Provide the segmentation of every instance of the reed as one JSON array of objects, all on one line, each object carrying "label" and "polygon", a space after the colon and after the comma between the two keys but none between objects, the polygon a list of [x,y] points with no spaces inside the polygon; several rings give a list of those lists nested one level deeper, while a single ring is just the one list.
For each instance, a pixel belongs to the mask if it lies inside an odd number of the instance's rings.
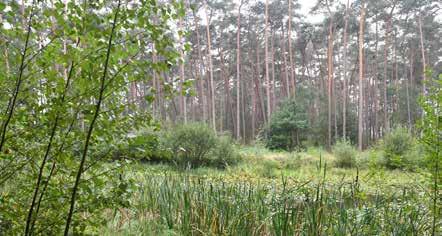
[{"label": "reed", "polygon": [[283,177],[277,179],[229,181],[220,177],[193,175],[182,173],[165,172],[161,174],[140,174],[136,177],[140,182],[140,189],[131,200],[133,204],[130,210],[120,211],[113,215],[107,229],[108,234],[133,235],[301,235],[427,235],[431,234],[432,211],[428,209],[428,204],[421,199],[425,196],[417,188],[393,187],[389,189],[365,190],[356,176],[350,183],[335,183],[327,181],[326,165],[322,164],[317,168],[322,177],[313,181],[300,182],[293,178]]}]

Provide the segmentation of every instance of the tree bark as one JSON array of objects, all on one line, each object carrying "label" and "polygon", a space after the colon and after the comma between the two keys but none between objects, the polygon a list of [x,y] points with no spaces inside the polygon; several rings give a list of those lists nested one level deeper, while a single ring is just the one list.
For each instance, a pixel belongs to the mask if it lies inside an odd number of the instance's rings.
[{"label": "tree bark", "polygon": [[360,18],[359,39],[359,98],[358,121],[358,146],[360,151],[362,151],[363,147],[363,126],[364,96],[363,92],[364,90],[364,55],[364,50],[363,46],[364,42],[364,35],[365,13],[365,4],[366,3],[362,2],[362,6]]},{"label": "tree bark", "polygon": [[268,12],[268,4],[269,6],[268,0],[266,0],[265,9],[265,61],[264,59],[265,65],[265,82],[267,107],[267,111],[266,116],[267,114],[267,121],[270,117],[271,113],[271,105],[270,84],[268,60],[268,30],[269,26],[268,17],[269,19]]},{"label": "tree bark", "polygon": [[[254,79],[255,87],[256,99],[258,99],[260,111],[262,118],[262,119],[266,124],[266,119],[265,106],[264,99],[262,95],[261,94],[260,72],[260,64],[259,47],[257,47],[256,50],[256,75]],[[256,44],[259,45],[259,43],[257,40]]]},{"label": "tree bark", "polygon": [[347,31],[348,27],[349,9],[349,0],[347,0],[346,10],[345,14],[344,33],[344,40],[343,38],[344,44],[344,54],[343,58],[344,62],[343,61],[344,66],[343,73],[344,78],[343,79],[343,112],[342,110],[343,118],[343,139],[346,140],[346,123],[347,117],[346,119],[347,111],[347,83],[347,78],[348,80],[347,73],[347,52],[348,38]]},{"label": "tree bark", "polygon": [[412,85],[413,77],[413,68],[414,54],[411,49],[410,52],[410,58],[409,63],[410,61],[409,70],[409,76],[406,80],[407,106],[407,114],[409,130],[411,133],[412,129],[412,121],[411,117],[410,100],[410,96],[409,92],[410,86],[412,89],[413,83]]},{"label": "tree bark", "polygon": [[199,79],[198,77],[199,85],[199,90],[200,106],[202,113],[204,122],[207,122],[207,108],[204,84],[203,73],[201,69],[203,66],[203,62],[201,53],[200,38],[199,29],[199,25],[197,15],[195,12],[193,12],[194,18],[195,29],[196,35],[198,59],[198,70]]},{"label": "tree bark", "polygon": [[290,97],[290,87],[289,82],[288,65],[286,51],[284,37],[285,33],[283,23],[282,24],[281,41],[283,58],[284,64],[284,72],[285,86],[286,96],[289,97]]},{"label": "tree bark", "polygon": [[207,54],[209,65],[209,78],[210,88],[211,116],[211,125],[214,131],[216,132],[216,123],[215,102],[215,95],[214,97],[215,91],[214,85],[213,70],[212,60],[211,51],[211,46],[210,25],[210,21],[208,15],[207,5],[207,1],[204,2],[206,19],[207,22],[206,27],[207,39],[208,47]]},{"label": "tree bark", "polygon": [[[180,36],[180,47],[181,45],[180,54],[181,61],[180,64],[180,97],[179,95],[180,109],[181,114],[183,117],[185,125],[187,122],[187,111],[185,89],[184,90],[185,77],[184,58],[184,38]],[[183,30],[183,21],[181,18],[179,21],[179,26],[180,30]]]},{"label": "tree bark", "polygon": [[[423,84],[422,82],[423,90],[423,96],[427,95],[426,94],[426,75],[425,71],[427,66],[426,65],[426,59],[425,54],[424,41],[422,27],[422,15],[419,15],[418,20],[419,32],[420,36],[420,40],[422,59],[423,71],[422,78]],[[424,114],[423,112],[422,114]]]},{"label": "tree bark", "polygon": [[327,142],[328,149],[330,149],[332,144],[332,121],[333,91],[333,17],[331,17],[329,27],[328,46],[327,55],[328,75],[328,140],[328,144]]},{"label": "tree bark", "polygon": [[384,81],[383,95],[384,99],[383,103],[384,127],[384,133],[389,131],[390,127],[388,113],[388,105],[387,86],[387,82],[388,72],[387,68],[388,62],[388,55],[389,39],[390,35],[393,11],[394,11],[395,6],[394,4],[390,11],[386,24],[387,24],[386,29],[385,35],[384,56]]},{"label": "tree bark", "polygon": [[241,9],[243,2],[242,0],[240,2],[240,4],[238,9],[237,26],[237,43],[236,68],[237,73],[236,90],[236,139],[239,140],[241,139],[240,128],[241,128],[240,121],[240,97],[241,67],[240,68],[241,52],[240,38],[241,28]]},{"label": "tree bark", "polygon": [[295,96],[296,92],[296,85],[295,62],[292,51],[292,45],[291,38],[292,40],[291,33],[292,31],[291,26],[292,16],[292,12],[291,8],[292,0],[288,0],[288,9],[289,13],[288,26],[288,47],[289,51],[290,69],[290,82],[292,87],[291,90],[291,95],[294,96]]},{"label": "tree bark", "polygon": [[271,113],[273,113],[275,105],[276,96],[275,95],[275,56],[274,37],[274,31],[272,28],[271,33],[271,56],[272,62],[271,71],[272,75],[271,82],[271,88],[270,86],[271,92],[270,91],[271,96],[271,100],[270,109]]}]

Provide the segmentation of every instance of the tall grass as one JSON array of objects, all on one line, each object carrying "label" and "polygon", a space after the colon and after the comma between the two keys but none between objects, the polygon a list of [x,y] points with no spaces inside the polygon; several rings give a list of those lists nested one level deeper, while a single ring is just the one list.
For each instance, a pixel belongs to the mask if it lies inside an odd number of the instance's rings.
[{"label": "tall grass", "polygon": [[327,183],[325,168],[320,167],[322,177],[317,181],[298,182],[294,179],[286,178],[273,180],[231,181],[218,177],[194,176],[187,174],[173,174],[166,172],[162,174],[150,174],[137,176],[140,182],[140,190],[133,197],[131,210],[123,209],[109,214],[110,222],[107,229],[107,234],[136,235],[426,235],[430,234],[432,214],[417,188],[397,187],[367,191],[362,188],[357,177],[353,181],[346,183]]}]

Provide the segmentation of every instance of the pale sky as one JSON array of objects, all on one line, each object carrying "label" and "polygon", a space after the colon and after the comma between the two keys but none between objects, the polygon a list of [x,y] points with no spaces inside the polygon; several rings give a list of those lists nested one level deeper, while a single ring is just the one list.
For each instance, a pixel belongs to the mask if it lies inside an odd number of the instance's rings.
[{"label": "pale sky", "polygon": [[[322,14],[314,15],[309,13],[312,7],[316,4],[317,0],[297,0],[297,1],[301,6],[300,13],[301,13],[307,17],[307,21],[309,21],[312,23],[318,23],[322,21],[324,17]],[[338,0],[335,2],[341,2],[342,4],[346,4],[346,0]],[[352,1],[354,1],[355,0],[350,0],[350,5]]]}]

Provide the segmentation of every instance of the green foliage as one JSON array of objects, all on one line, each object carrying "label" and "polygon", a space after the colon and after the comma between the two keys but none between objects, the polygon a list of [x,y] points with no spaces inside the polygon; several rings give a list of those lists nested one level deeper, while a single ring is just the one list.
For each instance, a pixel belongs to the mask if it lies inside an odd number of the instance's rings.
[{"label": "green foliage", "polygon": [[[441,199],[441,195],[440,191],[442,184],[442,177],[441,173],[442,161],[442,156],[441,152],[442,148],[442,114],[441,110],[442,98],[442,74],[439,74],[439,78],[428,83],[429,87],[429,93],[421,99],[420,103],[424,112],[424,116],[420,124],[420,128],[422,132],[422,135],[419,140],[423,146],[425,155],[426,167],[430,174],[428,180],[432,197],[432,201],[429,202],[433,213],[432,228],[432,234],[435,235],[441,232],[440,231],[441,223],[436,221],[440,218],[442,206],[440,199]],[[427,77],[431,78],[431,73],[427,72]]]},{"label": "green foliage", "polygon": [[193,123],[189,124],[182,124],[170,127],[164,130],[160,130],[149,128],[145,128],[131,135],[128,146],[123,146],[114,153],[114,158],[120,160],[127,158],[138,161],[160,163],[177,165],[184,168],[194,168],[203,166],[219,168],[227,168],[228,166],[237,164],[240,160],[240,156],[230,136],[225,135],[217,136],[211,128],[204,124],[200,123]]},{"label": "green foliage", "polygon": [[272,116],[268,126],[266,129],[264,138],[267,147],[271,149],[279,149],[292,150],[296,147],[300,146],[302,141],[306,140],[306,136],[304,131],[308,128],[307,115],[305,109],[296,103],[294,99],[288,100],[282,103],[278,111],[275,111]]},{"label": "green foliage", "polygon": [[[141,143],[151,146],[157,141],[151,136],[145,135],[143,140],[130,140],[127,135],[141,127],[153,126],[151,115],[135,103],[126,104],[128,84],[136,83],[141,84],[150,83],[150,77],[147,73],[168,71],[178,62],[179,54],[175,47],[173,23],[182,15],[182,4],[165,4],[152,0],[146,0],[133,5],[124,3],[117,7],[118,1],[66,2],[55,1],[51,5],[44,1],[30,1],[23,5],[15,1],[3,1],[0,8],[10,10],[1,13],[0,36],[0,106],[1,110],[0,121],[0,235],[24,235],[27,220],[32,223],[32,234],[43,235],[61,235],[64,227],[77,172],[81,174],[77,191],[72,226],[69,234],[101,234],[95,230],[103,223],[103,214],[105,210],[129,207],[128,194],[133,191],[134,184],[128,179],[120,178],[127,161],[113,159],[113,152],[129,146],[131,152],[141,150],[136,147]],[[153,44],[158,58],[157,63],[145,58],[151,58]],[[148,96],[143,103],[150,103],[152,98]],[[86,144],[89,130],[93,131]],[[37,203],[31,209],[31,202]],[[80,163],[85,163],[81,171]],[[101,111],[96,108],[99,103]],[[84,162],[79,161],[85,156]]]},{"label": "green foliage", "polygon": [[193,124],[181,125],[172,128],[166,135],[165,139],[168,146],[173,153],[174,159],[178,164],[192,168],[209,164],[209,154],[216,146],[217,139],[216,135],[211,128],[204,124],[192,123]]},{"label": "green foliage", "polygon": [[341,140],[336,143],[333,147],[333,154],[334,154],[336,158],[336,163],[335,161],[336,166],[346,168],[352,167],[356,166],[356,157],[358,153],[356,149],[353,145],[351,145],[350,141],[346,140]]},{"label": "green foliage", "polygon": [[440,74],[438,80],[433,80],[433,83],[427,83],[430,85],[428,89],[429,90],[427,95],[421,99],[420,103],[425,114],[422,119],[419,126],[422,132],[422,135],[419,141],[423,146],[425,154],[427,167],[431,172],[434,175],[438,174],[438,168],[441,168],[442,164],[441,152],[442,148],[442,132],[441,134],[442,126],[442,116],[441,112],[442,96],[442,74]]},{"label": "green foliage", "polygon": [[144,161],[159,162],[170,162],[172,159],[172,155],[171,151],[167,149],[164,139],[164,132],[157,129],[148,128],[144,128],[134,134],[133,133],[134,137],[130,139],[128,146],[124,147],[116,153],[116,158],[120,159],[123,158],[127,158]]},{"label": "green foliage", "polygon": [[411,166],[412,162],[416,161],[413,156],[409,154],[415,147],[415,142],[413,138],[408,131],[408,130],[402,127],[398,126],[389,133],[384,136],[381,146],[383,151],[383,158],[385,159],[385,163],[386,167],[391,169],[400,168],[406,168],[407,166]]},{"label": "green foliage", "polygon": [[221,136],[217,138],[217,142],[213,150],[211,151],[210,156],[210,166],[213,166],[219,168],[225,168],[234,165],[238,164],[241,158],[236,148],[233,144],[233,139],[229,136]]},{"label": "green foliage", "polygon": [[233,146],[232,141],[230,138],[224,136],[218,137],[211,128],[204,124],[200,123],[192,123],[190,124],[184,124],[173,127],[165,133],[164,144],[172,153],[174,162],[179,165],[186,168],[193,168],[203,166],[212,166],[222,168],[238,163],[239,157],[236,150]]}]

